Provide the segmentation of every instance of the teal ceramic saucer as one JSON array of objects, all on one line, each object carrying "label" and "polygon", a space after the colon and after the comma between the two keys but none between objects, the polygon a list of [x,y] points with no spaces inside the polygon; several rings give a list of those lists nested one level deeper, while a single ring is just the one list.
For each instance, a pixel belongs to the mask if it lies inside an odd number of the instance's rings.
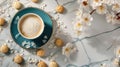
[{"label": "teal ceramic saucer", "polygon": [[[53,26],[52,21],[48,14],[47,14],[43,11],[37,8],[29,7],[30,8],[26,8],[21,10],[17,13],[16,13],[11,22],[10,30],[11,34],[12,37],[15,42],[19,45],[24,48],[39,48],[48,42],[48,41],[52,35],[53,30]],[[43,33],[42,32],[41,36],[37,37],[39,38],[33,39],[27,39],[21,36],[19,32],[18,31],[18,27],[17,29],[18,22],[21,17],[26,14],[27,14],[30,13],[36,14],[41,17],[45,25]]]}]

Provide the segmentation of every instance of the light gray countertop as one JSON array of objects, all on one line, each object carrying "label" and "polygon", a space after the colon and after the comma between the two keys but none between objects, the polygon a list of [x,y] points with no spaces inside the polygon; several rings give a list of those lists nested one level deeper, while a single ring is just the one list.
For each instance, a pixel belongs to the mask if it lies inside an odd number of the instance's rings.
[{"label": "light gray countertop", "polygon": [[[100,67],[100,65],[104,63],[107,65],[111,65],[108,67],[113,67],[112,64],[113,59],[115,56],[115,50],[118,45],[119,47],[120,37],[120,30],[118,26],[115,26],[107,23],[104,16],[99,15],[95,14],[93,15],[94,19],[91,26],[87,28],[87,29],[84,33],[84,34],[78,37],[74,35],[73,25],[72,23],[75,17],[75,10],[79,7],[77,1],[78,0],[59,0],[57,1],[61,4],[64,4],[64,6],[66,9],[66,13],[64,14],[56,14],[55,15],[54,10],[57,5],[56,1],[54,0],[41,0],[41,2],[37,4],[33,3],[29,0],[20,0],[20,2],[24,5],[24,9],[26,7],[35,7],[43,9],[42,8],[45,4],[46,6],[43,10],[47,12],[49,15],[55,19],[58,17],[59,17],[59,19],[53,22],[55,24],[59,22],[63,23],[63,28],[61,28],[61,32],[59,33],[54,32],[55,36],[60,37],[66,42],[64,43],[70,42],[74,42],[74,45],[77,46],[78,52],[72,55],[71,56],[66,63],[65,59],[66,57],[61,54],[62,52],[61,48],[59,48],[49,49],[48,46],[50,44],[46,44],[46,45],[41,48],[43,48],[45,49],[47,53],[45,58],[41,58],[36,56],[35,54],[35,50],[27,50],[20,47],[16,44],[13,42],[10,43],[7,42],[12,40],[9,30],[10,21],[14,15],[14,14],[18,11],[9,6],[14,0],[0,0],[0,11],[2,6],[3,9],[5,9],[5,13],[1,14],[0,12],[0,16],[5,18],[8,22],[8,26],[2,28],[4,29],[0,32],[0,45],[2,45],[4,43],[8,43],[8,45],[16,51],[15,53],[12,53],[8,55],[0,54],[0,67],[36,67],[36,65],[35,64],[31,64],[27,62],[27,58],[29,57],[34,58],[45,61],[48,65],[50,61],[48,60],[47,60],[51,53],[58,56],[55,59],[61,67]],[[20,66],[12,61],[13,57],[19,53],[25,54],[22,56],[24,57],[26,61],[25,64]],[[114,43],[112,47],[110,47],[112,43]],[[115,43],[112,41],[117,40]],[[64,28],[64,26],[67,26],[67,28]],[[2,1],[5,1],[3,4]],[[9,3],[11,3],[10,4],[6,4]],[[54,40],[54,37],[53,38]]]}]

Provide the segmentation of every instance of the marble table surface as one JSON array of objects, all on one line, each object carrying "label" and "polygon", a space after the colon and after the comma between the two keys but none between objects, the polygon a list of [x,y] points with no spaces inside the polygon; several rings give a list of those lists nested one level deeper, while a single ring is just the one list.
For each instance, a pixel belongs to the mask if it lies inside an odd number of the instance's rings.
[{"label": "marble table surface", "polygon": [[54,11],[54,10],[57,5],[57,4],[56,0],[40,0],[40,3],[37,4],[33,3],[29,0],[19,0],[23,5],[24,7],[22,8],[31,7],[36,7],[41,9],[48,13],[51,17],[53,19],[55,19],[53,23],[56,24],[53,26],[59,25],[59,21],[61,26],[62,27],[58,30],[61,32],[57,33],[58,29],[56,27],[54,33],[54,34],[51,40],[50,40],[51,42],[53,38],[54,40],[54,37],[58,37],[62,38],[65,42],[66,43],[71,42],[77,47],[78,51],[78,52],[72,55],[66,60],[66,58],[63,54],[62,56],[62,52],[61,48],[58,48],[54,47],[54,49],[49,48],[49,43],[43,46],[42,48],[44,48],[46,52],[46,57],[42,58],[36,56],[35,54],[35,50],[32,50],[24,49],[17,45],[12,39],[10,34],[10,30],[9,25],[10,25],[10,21],[17,11],[12,6],[11,8],[11,4],[16,0],[0,0],[0,16],[5,18],[7,21],[7,22],[6,26],[1,29],[0,34],[0,45],[4,44],[2,43],[6,43],[15,51],[10,53],[12,54],[6,55],[0,53],[0,67],[36,67],[36,66],[35,62],[34,64],[28,63],[30,61],[26,61],[25,64],[23,65],[19,65],[15,63],[12,61],[14,56],[19,53],[21,54],[25,54],[22,56],[27,60],[28,57],[34,58],[38,60],[44,60],[48,65],[50,61],[48,59],[52,56],[50,55],[55,56],[51,58],[54,59],[55,59],[57,63],[58,63],[60,67],[100,67],[102,63],[107,65],[107,67],[113,67],[112,65],[113,60],[115,57],[115,51],[118,46],[119,48],[120,36],[120,31],[119,26],[112,25],[107,23],[104,16],[99,15],[95,14],[93,15],[94,19],[91,26],[86,29],[82,35],[78,36],[77,37],[74,33],[73,27],[74,29],[72,22],[74,21],[75,17],[76,10],[79,6],[79,3],[78,5],[77,0],[58,0],[58,3],[63,5],[65,8],[66,12],[63,14],[56,14]]}]

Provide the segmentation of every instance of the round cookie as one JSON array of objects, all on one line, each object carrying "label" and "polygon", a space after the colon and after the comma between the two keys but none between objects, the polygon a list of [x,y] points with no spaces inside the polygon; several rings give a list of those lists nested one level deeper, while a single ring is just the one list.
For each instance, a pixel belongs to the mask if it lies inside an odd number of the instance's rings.
[{"label": "round cookie", "polygon": [[16,2],[13,2],[13,7],[18,10],[22,8],[22,4],[18,1],[14,1]]},{"label": "round cookie", "polygon": [[9,47],[5,44],[0,47],[0,51],[3,53],[8,53],[9,51]]},{"label": "round cookie", "polygon": [[37,50],[37,56],[43,57],[44,55],[45,57],[45,50],[44,49],[41,49]]},{"label": "round cookie", "polygon": [[5,19],[4,18],[0,18],[0,26],[6,25],[5,24]]},{"label": "round cookie", "polygon": [[39,61],[37,65],[37,67],[47,67],[47,64],[45,62],[41,61]]},{"label": "round cookie", "polygon": [[49,65],[49,67],[59,67],[57,63],[55,61],[51,61]]},{"label": "round cookie", "polygon": [[14,62],[18,64],[22,63],[23,61],[23,57],[19,55],[16,55],[14,58]]},{"label": "round cookie", "polygon": [[56,38],[55,41],[55,45],[59,47],[62,47],[64,44],[63,40],[59,38]]},{"label": "round cookie", "polygon": [[56,8],[56,12],[61,13],[63,13],[65,9],[62,5],[58,5]]},{"label": "round cookie", "polygon": [[40,1],[38,0],[31,0],[32,2],[37,3]]}]

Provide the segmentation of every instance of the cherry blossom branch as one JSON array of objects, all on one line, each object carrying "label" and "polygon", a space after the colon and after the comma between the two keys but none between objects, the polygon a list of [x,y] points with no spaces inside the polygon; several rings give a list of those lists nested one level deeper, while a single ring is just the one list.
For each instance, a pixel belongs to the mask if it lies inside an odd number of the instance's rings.
[{"label": "cherry blossom branch", "polygon": [[[117,20],[120,20],[120,12],[119,12],[115,14]],[[96,10],[97,9],[93,9],[90,13],[91,16]]]}]

